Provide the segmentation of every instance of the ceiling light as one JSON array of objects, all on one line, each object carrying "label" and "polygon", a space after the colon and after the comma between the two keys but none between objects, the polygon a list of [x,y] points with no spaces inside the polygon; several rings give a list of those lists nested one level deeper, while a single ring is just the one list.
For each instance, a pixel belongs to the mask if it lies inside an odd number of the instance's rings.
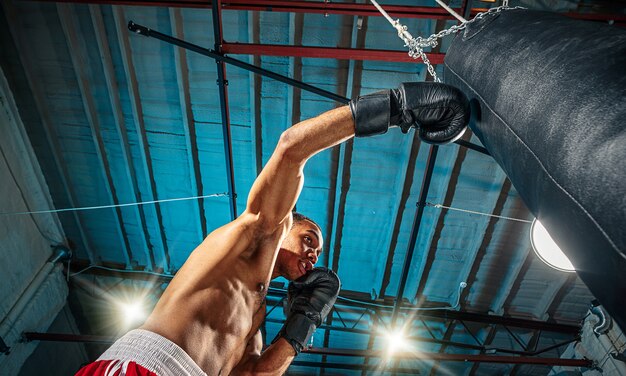
[{"label": "ceiling light", "polygon": [[554,241],[540,221],[536,219],[532,222],[531,229],[531,244],[534,251],[541,260],[549,266],[555,269],[566,272],[574,272],[575,270],[568,258]]},{"label": "ceiling light", "polygon": [[388,357],[392,357],[394,353],[395,353],[406,348],[408,345],[403,332],[400,330],[385,332],[385,337],[387,341],[387,353]]},{"label": "ceiling light", "polygon": [[140,302],[135,302],[131,303],[121,303],[120,306],[122,317],[126,325],[130,326],[134,324],[142,322],[146,316],[144,311],[143,306]]}]

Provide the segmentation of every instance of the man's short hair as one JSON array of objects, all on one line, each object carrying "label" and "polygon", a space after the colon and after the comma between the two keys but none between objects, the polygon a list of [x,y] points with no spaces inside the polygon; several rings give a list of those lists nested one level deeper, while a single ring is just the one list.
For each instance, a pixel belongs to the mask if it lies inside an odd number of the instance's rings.
[{"label": "man's short hair", "polygon": [[321,233],[321,229],[319,225],[314,221],[308,217],[300,213],[293,211],[292,214],[293,219],[293,223],[292,226],[302,222],[304,221],[308,221],[314,224],[320,231]]}]

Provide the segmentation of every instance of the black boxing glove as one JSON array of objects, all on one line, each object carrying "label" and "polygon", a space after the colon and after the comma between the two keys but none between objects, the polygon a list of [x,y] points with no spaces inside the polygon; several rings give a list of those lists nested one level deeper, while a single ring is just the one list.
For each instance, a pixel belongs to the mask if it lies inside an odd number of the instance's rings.
[{"label": "black boxing glove", "polygon": [[285,323],[272,343],[281,337],[285,338],[292,346],[297,354],[303,350],[317,327],[321,325],[329,313],[337,298],[340,288],[340,281],[338,277],[332,270],[322,267],[313,269],[303,276],[290,283],[288,288],[287,303],[285,309],[286,319]]},{"label": "black boxing glove", "polygon": [[465,95],[458,89],[452,86],[441,83],[431,82],[402,83],[398,89],[385,90],[364,96],[360,96],[350,102],[350,106],[355,124],[355,136],[360,137],[386,133],[390,126],[399,126],[405,134],[412,127],[418,128],[420,138],[427,143],[440,144],[452,142],[460,138],[467,127],[470,116],[470,110],[469,103]]}]

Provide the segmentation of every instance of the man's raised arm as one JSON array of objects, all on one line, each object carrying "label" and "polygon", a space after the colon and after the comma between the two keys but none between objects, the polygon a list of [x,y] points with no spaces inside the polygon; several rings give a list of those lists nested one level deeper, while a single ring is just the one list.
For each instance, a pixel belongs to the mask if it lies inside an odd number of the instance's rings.
[{"label": "man's raised arm", "polygon": [[385,133],[390,126],[399,126],[405,133],[412,127],[419,128],[419,136],[425,142],[439,144],[451,142],[459,138],[463,134],[469,120],[469,104],[465,96],[456,88],[440,83],[402,83],[398,89],[386,90],[356,98],[350,102],[350,106],[344,106],[327,112],[314,118],[303,121],[284,131],[272,156],[253,185],[248,198],[247,212],[258,216],[269,228],[274,229],[286,219],[296,202],[303,184],[303,167],[308,158],[321,151],[344,141],[354,136],[367,136]]},{"label": "man's raised arm", "polygon": [[348,106],[343,106],[297,124],[283,132],[272,156],[252,186],[248,199],[247,212],[258,215],[261,220],[273,228],[279,225],[289,214],[294,206],[299,195],[303,184],[303,167],[308,158],[323,150],[346,140],[354,136],[354,125],[351,112]]}]

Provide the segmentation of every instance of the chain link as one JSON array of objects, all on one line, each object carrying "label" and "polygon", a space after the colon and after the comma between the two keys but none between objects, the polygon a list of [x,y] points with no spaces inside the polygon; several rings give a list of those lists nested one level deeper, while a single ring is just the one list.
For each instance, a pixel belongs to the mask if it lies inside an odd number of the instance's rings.
[{"label": "chain link", "polygon": [[478,20],[482,19],[488,15],[499,13],[505,10],[526,9],[518,6],[511,8],[506,5],[497,7],[491,8],[488,11],[479,13],[472,19],[464,22],[459,25],[454,25],[447,29],[441,31],[426,38],[418,37],[414,38],[408,31],[406,26],[400,24],[399,20],[392,21],[392,25],[398,30],[398,35],[405,43],[405,47],[409,48],[408,55],[414,59],[421,58],[426,65],[429,73],[433,78],[435,82],[441,82],[436,73],[434,67],[430,62],[423,48],[435,48],[438,44],[438,39],[465,29],[469,25]]}]

